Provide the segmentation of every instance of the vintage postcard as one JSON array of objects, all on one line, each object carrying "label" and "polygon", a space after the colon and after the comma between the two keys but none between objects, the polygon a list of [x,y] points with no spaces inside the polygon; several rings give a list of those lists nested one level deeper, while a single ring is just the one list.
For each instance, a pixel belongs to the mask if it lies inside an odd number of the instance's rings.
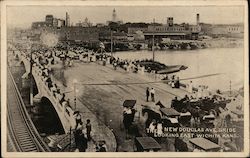
[{"label": "vintage postcard", "polygon": [[184,157],[249,157],[249,82],[248,35],[248,11],[247,2],[242,0],[222,1],[126,1],[48,1],[1,1],[1,134],[3,157]]}]

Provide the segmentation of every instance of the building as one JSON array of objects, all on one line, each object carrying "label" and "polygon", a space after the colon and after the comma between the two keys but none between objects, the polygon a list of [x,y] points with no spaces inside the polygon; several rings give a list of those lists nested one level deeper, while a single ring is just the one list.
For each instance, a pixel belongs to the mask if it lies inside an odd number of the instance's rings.
[{"label": "building", "polygon": [[116,32],[112,34],[112,37],[114,41],[127,41],[128,38],[126,33],[124,32]]},{"label": "building", "polygon": [[64,40],[73,41],[90,42],[94,42],[99,41],[99,28],[95,27],[84,27],[76,26],[72,26],[70,27],[63,27],[58,30],[58,29],[54,32],[59,35],[59,40],[64,41]]},{"label": "building", "polygon": [[145,32],[149,29],[146,27],[128,27],[128,34],[134,34],[138,31]]},{"label": "building", "polygon": [[88,19],[85,19],[85,23],[89,24],[84,27],[82,25],[80,26],[69,26],[70,20],[68,13],[66,13],[66,20],[58,19],[59,18],[54,18],[53,15],[46,15],[45,20],[46,21],[34,22],[32,24],[32,33],[35,38],[40,37],[40,36],[43,32],[56,34],[61,41],[67,40],[72,41],[76,41],[89,42],[98,41],[99,39],[100,28],[96,27],[91,27],[89,22]]},{"label": "building", "polygon": [[[168,38],[177,40],[184,39],[190,39],[194,40],[198,39],[199,34],[201,30],[201,29],[200,25],[190,25],[186,23],[178,24],[174,24],[174,18],[172,17],[168,17],[167,19],[167,23],[162,25],[156,25],[155,23],[148,26],[148,30],[146,31],[144,31],[145,39],[151,39],[154,34],[155,38],[161,39],[162,38]],[[197,24],[199,24],[199,14],[197,14],[197,21],[198,19]]]},{"label": "building", "polygon": [[199,25],[201,28],[200,36],[201,35],[207,35],[205,36],[211,35],[212,29],[212,24],[203,23],[199,23]]},{"label": "building", "polygon": [[168,17],[167,20],[167,25],[168,27],[172,27],[173,25],[173,17]]},{"label": "building", "polygon": [[87,16],[84,21],[85,22],[82,22],[76,23],[76,26],[85,27],[91,27],[92,25],[92,23],[88,20]]},{"label": "building", "polygon": [[243,24],[222,24],[220,25],[214,25],[212,26],[210,35],[213,37],[243,37],[244,33],[244,28]]},{"label": "building", "polygon": [[33,22],[31,28],[34,29],[44,28],[51,27],[61,27],[65,26],[65,20],[54,18],[53,15],[46,15],[45,20],[46,21]]},{"label": "building", "polygon": [[107,21],[107,25],[108,25],[113,22],[119,24],[119,25],[123,23],[123,21],[122,20],[118,20],[116,11],[117,10],[113,9],[112,16],[112,20],[111,21]]},{"label": "building", "polygon": [[66,12],[65,26],[68,27],[70,26],[70,17],[68,13]]},{"label": "building", "polygon": [[65,26],[65,20],[61,19],[54,18],[53,21],[53,27],[61,27]]},{"label": "building", "polygon": [[107,26],[103,23],[98,23],[97,22],[96,27],[104,27]]},{"label": "building", "polygon": [[200,23],[201,29],[201,35],[205,35],[213,37],[237,37],[242,38],[244,34],[244,28],[243,24],[216,24],[214,25],[210,24]]},{"label": "building", "polygon": [[36,29],[44,27],[52,27],[52,24],[50,24],[46,22],[33,22],[31,27],[32,29]]},{"label": "building", "polygon": [[53,15],[46,15],[45,20],[46,23],[53,24],[53,19],[54,19]]}]

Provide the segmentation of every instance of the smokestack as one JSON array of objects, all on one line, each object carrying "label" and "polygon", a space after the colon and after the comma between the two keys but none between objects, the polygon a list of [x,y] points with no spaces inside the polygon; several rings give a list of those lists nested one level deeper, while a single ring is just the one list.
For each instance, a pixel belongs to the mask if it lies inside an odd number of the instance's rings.
[{"label": "smokestack", "polygon": [[70,25],[70,20],[69,15],[66,11],[66,17],[65,24],[66,22],[66,27],[69,27]]},{"label": "smokestack", "polygon": [[196,21],[198,26],[200,22],[200,17],[198,13],[196,16]]}]

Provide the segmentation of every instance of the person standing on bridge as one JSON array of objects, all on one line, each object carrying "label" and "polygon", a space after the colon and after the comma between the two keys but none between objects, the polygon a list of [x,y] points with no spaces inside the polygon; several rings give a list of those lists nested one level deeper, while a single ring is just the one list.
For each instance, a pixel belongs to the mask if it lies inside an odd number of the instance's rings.
[{"label": "person standing on bridge", "polygon": [[148,102],[149,97],[150,93],[149,91],[149,87],[147,87],[146,92],[146,101]]},{"label": "person standing on bridge", "polygon": [[188,86],[188,91],[191,93],[193,93],[193,82],[191,80],[190,83]]},{"label": "person standing on bridge", "polygon": [[87,119],[86,127],[87,137],[88,141],[92,140],[91,139],[91,132],[92,128],[91,130],[91,124],[89,119]]},{"label": "person standing on bridge", "polygon": [[152,101],[155,102],[155,92],[154,88],[151,88],[150,93]]},{"label": "person standing on bridge", "polygon": [[88,143],[86,138],[85,137],[83,132],[81,130],[78,138],[78,144],[77,148],[79,149],[79,152],[86,152],[86,150],[88,147]]},{"label": "person standing on bridge", "polygon": [[78,124],[82,123],[81,116],[80,112],[78,110],[75,115],[76,124],[75,129],[77,129]]}]

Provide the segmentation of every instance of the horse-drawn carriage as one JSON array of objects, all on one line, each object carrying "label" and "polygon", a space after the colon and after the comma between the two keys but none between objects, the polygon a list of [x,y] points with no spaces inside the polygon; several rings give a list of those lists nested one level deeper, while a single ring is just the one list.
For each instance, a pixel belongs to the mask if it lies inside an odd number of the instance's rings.
[{"label": "horse-drawn carriage", "polygon": [[179,127],[180,125],[178,119],[180,115],[181,114],[174,109],[172,108],[160,108],[161,114],[162,112],[162,117],[161,119],[163,123],[163,126],[166,127]]},{"label": "horse-drawn carriage", "polygon": [[200,122],[202,126],[206,126],[213,127],[213,122],[216,116],[221,112],[220,109],[221,108],[225,108],[227,103],[231,101],[226,99],[222,100],[217,100],[217,98],[206,98],[195,100],[191,99],[190,101],[187,97],[184,98],[180,100],[174,99],[172,102],[171,107],[175,109],[177,111],[181,113],[189,113],[186,120],[184,115],[183,119],[179,119],[179,122],[184,125],[187,126],[191,125],[186,121],[189,120],[189,122],[192,116],[195,120],[201,120],[198,122]]}]

